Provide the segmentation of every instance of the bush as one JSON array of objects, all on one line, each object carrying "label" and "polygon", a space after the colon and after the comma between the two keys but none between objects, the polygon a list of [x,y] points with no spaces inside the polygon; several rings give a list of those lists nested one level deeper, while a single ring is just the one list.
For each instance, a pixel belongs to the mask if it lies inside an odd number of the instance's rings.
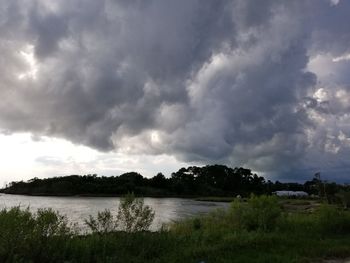
[{"label": "bush", "polygon": [[201,229],[202,225],[201,220],[198,218],[194,218],[192,224],[193,222],[193,228],[194,230],[198,230]]},{"label": "bush", "polygon": [[60,251],[64,246],[71,235],[73,233],[67,222],[67,219],[51,209],[40,209],[35,213],[31,213],[28,208],[23,210],[19,207],[15,207],[10,209],[4,209],[0,211],[0,256],[4,262],[17,262],[15,258],[19,258],[23,255],[35,262],[47,262],[53,258],[59,258],[64,257]]},{"label": "bush", "polygon": [[35,215],[34,217],[35,223],[34,231],[38,236],[43,237],[65,236],[69,235],[73,232],[68,224],[68,221],[66,217],[61,215],[57,212],[50,208],[48,209],[39,209]]},{"label": "bush", "polygon": [[4,209],[0,211],[0,255],[2,259],[11,258],[20,249],[24,250],[25,252],[29,251],[26,239],[27,240],[30,240],[35,223],[33,216],[30,212],[28,208],[24,210],[21,210],[20,207],[15,207],[8,210]]},{"label": "bush", "polygon": [[119,206],[117,215],[115,218],[109,210],[107,210],[98,213],[97,218],[90,216],[88,220],[85,220],[85,223],[88,227],[93,233],[103,234],[115,231],[119,228],[120,229],[127,232],[135,232],[148,230],[152,223],[154,219],[155,213],[149,206],[145,206],[142,198],[136,198],[133,194],[129,194],[122,198]]},{"label": "bush", "polygon": [[256,230],[269,231],[275,228],[277,221],[281,214],[281,209],[279,205],[276,197],[272,196],[256,196],[252,195],[248,200],[247,204],[243,204],[237,201],[233,202],[230,209],[232,219],[232,223],[237,227],[241,227],[245,228],[249,230]]},{"label": "bush", "polygon": [[350,208],[350,192],[342,191],[335,195],[341,200],[341,201],[345,209],[346,209]]},{"label": "bush", "polygon": [[94,217],[90,215],[88,220],[85,220],[85,223],[93,233],[104,234],[110,232],[112,232],[116,230],[118,226],[118,223],[114,218],[110,210],[106,210],[102,212],[98,212],[97,218],[94,218]]},{"label": "bush", "polygon": [[148,230],[152,223],[154,219],[155,214],[153,210],[149,206],[145,206],[143,198],[135,198],[134,194],[129,194],[122,198],[118,210],[117,219],[120,225],[121,229],[127,232],[132,232],[143,231]]},{"label": "bush", "polygon": [[320,232],[325,234],[326,233],[339,233],[341,234],[350,233],[350,214],[347,212],[343,211],[337,207],[335,206],[324,204],[318,210],[315,214],[315,222]]}]

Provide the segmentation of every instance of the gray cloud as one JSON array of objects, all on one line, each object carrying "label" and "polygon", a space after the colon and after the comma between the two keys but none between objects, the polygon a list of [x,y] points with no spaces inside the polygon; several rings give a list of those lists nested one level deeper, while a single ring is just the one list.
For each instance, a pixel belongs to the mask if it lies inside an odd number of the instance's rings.
[{"label": "gray cloud", "polygon": [[[346,144],[350,129],[345,129],[343,124],[331,125],[331,120],[349,114],[349,108],[344,99],[350,93],[346,75],[349,64],[342,61],[341,70],[331,76],[338,81],[336,88],[328,84],[323,87],[330,95],[326,98],[317,98],[321,83],[330,82],[330,76],[309,65],[321,53],[334,58],[346,54],[350,36],[345,24],[350,6],[344,0],[335,5],[328,1],[264,1],[263,5],[253,1],[207,1],[193,0],[174,1],[154,0],[140,1],[108,0],[100,1],[64,0],[57,2],[38,0],[23,1],[15,0],[3,0],[0,10],[0,68],[1,80],[0,128],[5,133],[29,131],[35,136],[45,135],[65,138],[75,143],[82,144],[104,151],[116,150],[132,154],[137,153],[155,154],[168,153],[184,161],[222,162],[233,165],[245,165],[263,173],[302,178],[317,167],[318,153],[322,152],[324,158],[333,162],[323,169],[342,166],[337,160],[349,151]],[[329,124],[335,137],[329,142]],[[340,178],[348,171],[344,168],[341,173]],[[337,96],[339,90],[345,95]]]}]

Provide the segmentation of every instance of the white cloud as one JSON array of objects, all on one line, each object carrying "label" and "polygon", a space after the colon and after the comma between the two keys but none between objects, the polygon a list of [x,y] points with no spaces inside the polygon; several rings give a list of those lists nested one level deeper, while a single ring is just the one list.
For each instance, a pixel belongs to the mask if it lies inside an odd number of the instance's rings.
[{"label": "white cloud", "polygon": [[332,59],[333,62],[337,62],[346,61],[350,60],[350,54],[345,54],[343,55]]},{"label": "white cloud", "polygon": [[339,4],[340,0],[330,0],[330,4],[333,6],[335,6]]}]

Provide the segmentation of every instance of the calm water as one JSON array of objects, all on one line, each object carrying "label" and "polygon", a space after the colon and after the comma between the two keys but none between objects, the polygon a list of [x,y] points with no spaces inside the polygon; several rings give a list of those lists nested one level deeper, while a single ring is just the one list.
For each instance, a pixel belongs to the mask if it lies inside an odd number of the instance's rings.
[{"label": "calm water", "polygon": [[[36,211],[39,208],[51,208],[67,216],[71,223],[76,223],[84,231],[84,219],[87,219],[91,215],[96,215],[98,211],[102,211],[109,208],[114,213],[116,213],[120,199],[116,197],[37,197],[14,195],[10,195],[0,194],[0,208],[17,206],[19,205],[24,208],[29,207],[32,211]],[[209,202],[195,201],[190,199],[174,198],[144,198],[145,204],[151,206],[155,211],[155,219],[152,228],[154,230],[159,228],[163,223],[167,223],[191,216],[198,214],[205,213],[220,208],[224,208],[228,207],[228,203],[214,202]]]}]

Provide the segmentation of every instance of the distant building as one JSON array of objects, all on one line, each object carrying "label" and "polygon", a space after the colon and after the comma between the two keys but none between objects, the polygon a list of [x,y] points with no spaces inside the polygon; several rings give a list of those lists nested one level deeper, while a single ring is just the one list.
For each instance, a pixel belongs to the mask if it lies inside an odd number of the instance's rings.
[{"label": "distant building", "polygon": [[284,196],[297,197],[301,197],[308,196],[308,193],[307,193],[303,191],[290,191],[284,190],[280,191],[277,191],[272,193],[278,196]]}]

